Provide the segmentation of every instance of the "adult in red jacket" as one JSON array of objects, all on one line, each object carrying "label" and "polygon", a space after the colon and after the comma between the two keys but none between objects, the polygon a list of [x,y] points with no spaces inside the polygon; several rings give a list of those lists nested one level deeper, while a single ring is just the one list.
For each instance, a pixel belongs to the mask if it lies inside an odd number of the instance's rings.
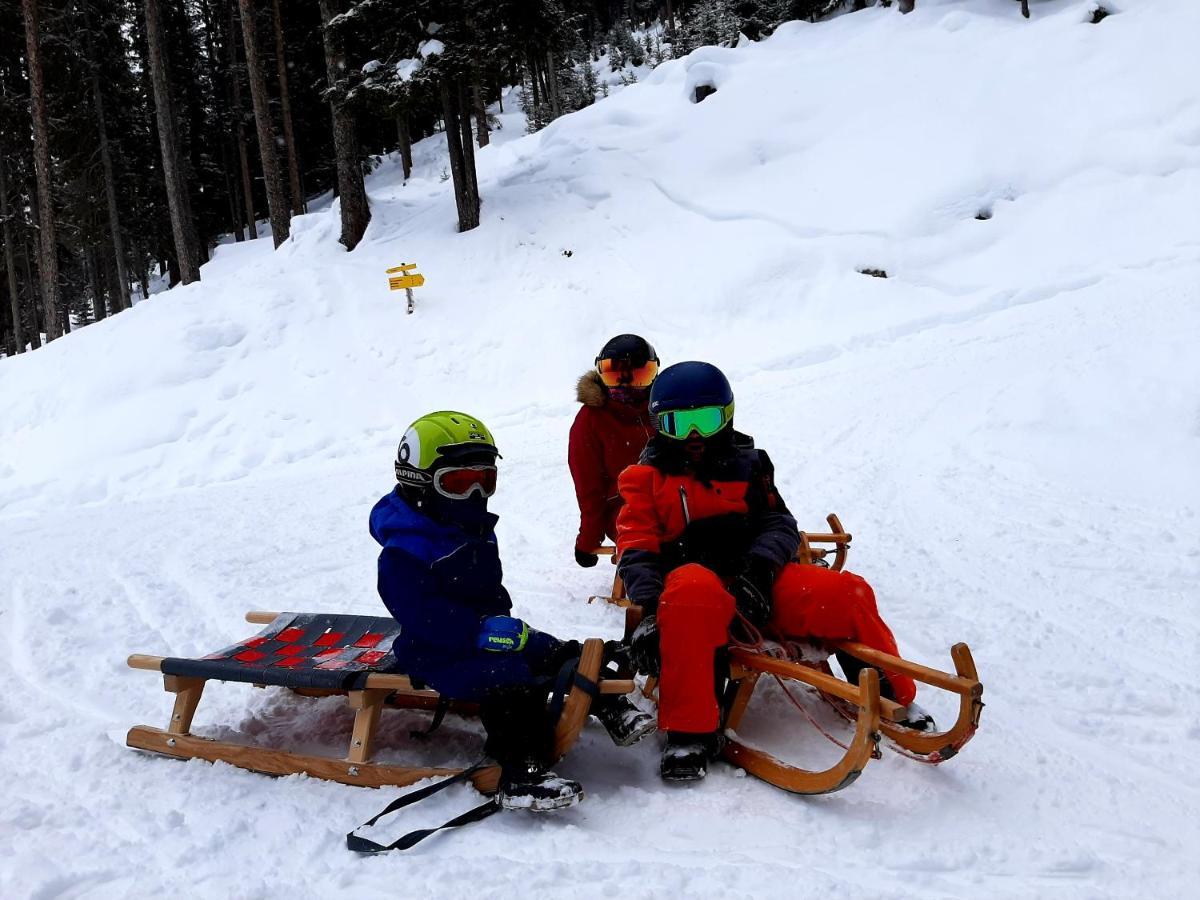
[{"label": "adult in red jacket", "polygon": [[657,374],[659,361],[652,346],[640,336],[624,333],[607,342],[596,359],[594,369],[582,375],[577,384],[577,398],[582,405],[570,430],[568,458],[580,512],[580,524],[575,543],[575,562],[584,567],[594,566],[598,559],[595,551],[607,537],[615,540],[617,514],[622,503],[617,488],[618,475],[628,466],[636,463],[643,448],[654,433],[647,408],[650,387]]},{"label": "adult in red jacket", "polygon": [[[637,464],[626,469],[618,480],[624,503],[618,519],[619,571],[630,599],[641,606],[645,616],[631,638],[630,657],[637,670],[659,676],[659,726],[669,732],[660,772],[668,781],[703,778],[708,762],[719,749],[720,714],[716,693],[715,655],[727,644],[729,628],[737,612],[758,626],[782,635],[854,640],[895,655],[896,640],[880,616],[871,587],[858,575],[794,562],[800,536],[797,527],[775,485],[770,458],[732,427],[733,395],[725,376],[708,363],[684,362],[663,370],[652,390],[649,407],[658,430]],[[933,720],[913,702],[917,686],[906,675],[882,672],[881,693],[909,708],[905,724],[926,731]],[[841,658],[844,669],[855,666],[849,657]]]}]

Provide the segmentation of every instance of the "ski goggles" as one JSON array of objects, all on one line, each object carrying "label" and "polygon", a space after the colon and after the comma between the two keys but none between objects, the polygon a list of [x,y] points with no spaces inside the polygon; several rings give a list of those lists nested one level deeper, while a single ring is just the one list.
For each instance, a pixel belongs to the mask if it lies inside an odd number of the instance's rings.
[{"label": "ski goggles", "polygon": [[448,467],[437,470],[433,479],[433,487],[438,494],[449,499],[465,499],[475,492],[486,499],[495,493],[497,481],[497,470],[495,466],[477,465],[476,466]]},{"label": "ski goggles", "polygon": [[661,434],[679,440],[686,440],[695,433],[702,437],[709,437],[717,433],[732,420],[734,408],[732,403],[726,406],[715,405],[683,410],[675,410],[661,413],[656,416],[656,427]]},{"label": "ski goggles", "polygon": [[597,359],[596,368],[602,382],[607,387],[629,386],[639,388],[649,387],[657,377],[659,366],[657,361],[651,359],[639,366],[634,366],[628,359]]}]

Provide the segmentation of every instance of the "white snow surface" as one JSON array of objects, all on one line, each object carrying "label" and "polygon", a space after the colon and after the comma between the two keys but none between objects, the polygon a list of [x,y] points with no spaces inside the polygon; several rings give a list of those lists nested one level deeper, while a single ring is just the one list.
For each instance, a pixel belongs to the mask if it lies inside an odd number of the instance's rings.
[{"label": "white snow surface", "polygon": [[[338,246],[336,205],[294,220],[290,241],[221,244],[198,284],[168,291],[34,353],[0,362],[0,776],[0,897],[454,895],[459,896],[1184,897],[1200,876],[1200,627],[1200,352],[1200,10],[1192,0],[1105,3],[1115,14],[1092,26],[1089,1],[1035,0],[1029,22],[1009,0],[923,0],[911,16],[876,7],[819,25],[788,24],[769,40],[733,49],[704,48],[528,138],[511,93],[494,145],[478,153],[484,224],[459,236],[442,144],[423,141],[407,185],[390,157],[368,180],[374,220],[353,254]],[[935,769],[887,753],[844,792],[796,798],[719,764],[704,783],[680,790],[658,782],[656,740],[618,751],[594,723],[558,771],[585,784],[586,802],[554,816],[508,813],[383,859],[357,858],[341,839],[396,794],[139,755],[122,745],[131,724],[165,725],[170,703],[156,676],[126,669],[125,654],[202,655],[253,632],[240,618],[253,607],[380,614],[366,514],[391,484],[394,447],[407,422],[430,409],[463,408],[485,419],[505,453],[494,511],[516,613],[562,636],[619,635],[619,610],[584,602],[608,586],[610,569],[578,570],[570,555],[577,519],[565,457],[575,381],[607,337],[629,329],[649,336],[666,362],[708,358],[728,371],[738,397],[738,424],[773,455],[783,493],[803,527],[818,530],[833,509],[855,535],[850,567],[869,579],[906,655],[945,668],[953,641],[971,644],[986,690],[982,729],[960,756]],[[194,723],[197,733],[338,753],[350,729],[345,704],[213,683]],[[833,751],[808,724],[769,696],[746,719],[745,735],[798,763],[828,764]],[[453,718],[425,747],[401,739],[422,717],[389,712],[383,757],[443,764],[470,762],[479,751],[478,726]],[[373,831],[377,840],[441,821],[476,800],[467,789]],[[415,261],[427,278],[411,317],[387,286],[385,267]],[[954,703],[930,689],[920,702],[946,720]],[[699,105],[690,101],[698,83],[719,88]]]}]

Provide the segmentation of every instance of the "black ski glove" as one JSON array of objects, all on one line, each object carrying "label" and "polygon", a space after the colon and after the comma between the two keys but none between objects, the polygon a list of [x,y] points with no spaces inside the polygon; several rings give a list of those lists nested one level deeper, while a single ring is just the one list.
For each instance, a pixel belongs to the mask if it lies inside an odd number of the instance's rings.
[{"label": "black ski glove", "polygon": [[745,571],[731,582],[728,589],[735,599],[737,610],[755,626],[761,627],[769,621],[772,609],[772,591],[775,575],[774,566],[766,558],[751,556]]},{"label": "black ski glove", "polygon": [[634,670],[644,675],[657,677],[660,673],[660,646],[656,617],[652,615],[643,618],[632,634],[629,646],[629,660]]},{"label": "black ski glove", "polygon": [[576,562],[580,567],[589,568],[595,566],[598,562],[599,558],[597,554],[587,552],[576,548],[574,552]]}]

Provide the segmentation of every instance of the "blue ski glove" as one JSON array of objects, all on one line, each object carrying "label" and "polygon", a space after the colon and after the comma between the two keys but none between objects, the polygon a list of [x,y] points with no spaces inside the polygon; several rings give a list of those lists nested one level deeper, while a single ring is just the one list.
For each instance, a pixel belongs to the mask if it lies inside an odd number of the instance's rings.
[{"label": "blue ski glove", "polygon": [[530,630],[527,624],[519,619],[507,616],[491,616],[483,619],[477,642],[478,649],[497,652],[518,652],[524,649],[529,638]]}]

